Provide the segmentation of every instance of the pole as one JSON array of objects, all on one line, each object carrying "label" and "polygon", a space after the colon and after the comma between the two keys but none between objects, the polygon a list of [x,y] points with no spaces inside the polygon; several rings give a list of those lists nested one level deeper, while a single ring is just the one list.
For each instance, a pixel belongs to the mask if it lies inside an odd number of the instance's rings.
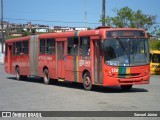
[{"label": "pole", "polygon": [[2,48],[1,51],[3,54],[4,50],[4,39],[3,26],[3,0],[1,0],[1,44]]},{"label": "pole", "polygon": [[85,27],[87,27],[87,17],[86,4],[86,0],[85,1],[85,9],[84,7],[85,11]]},{"label": "pole", "polygon": [[105,26],[105,2],[107,1],[103,0],[102,1],[102,26]]}]

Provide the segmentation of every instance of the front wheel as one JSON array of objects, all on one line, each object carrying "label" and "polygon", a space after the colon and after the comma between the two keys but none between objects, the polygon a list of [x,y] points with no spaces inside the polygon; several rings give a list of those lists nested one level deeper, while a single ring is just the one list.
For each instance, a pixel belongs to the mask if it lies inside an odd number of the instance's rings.
[{"label": "front wheel", "polygon": [[129,91],[132,87],[132,85],[121,85],[121,89],[125,91]]},{"label": "front wheel", "polygon": [[50,80],[49,73],[48,69],[45,69],[43,72],[43,78],[44,82],[46,85],[50,84]]},{"label": "front wheel", "polygon": [[92,89],[92,83],[90,75],[88,72],[86,72],[83,77],[83,83],[84,89],[88,91]]}]

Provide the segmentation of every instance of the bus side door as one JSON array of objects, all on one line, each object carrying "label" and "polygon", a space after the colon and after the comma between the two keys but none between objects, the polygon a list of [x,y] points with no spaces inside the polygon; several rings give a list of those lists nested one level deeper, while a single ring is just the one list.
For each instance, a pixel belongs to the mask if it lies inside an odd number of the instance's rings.
[{"label": "bus side door", "polygon": [[55,39],[59,41],[55,42],[57,43],[56,52],[56,62],[57,60],[56,68],[57,78],[65,78],[65,53],[66,55],[65,51],[66,43],[64,40],[66,39],[63,38],[61,39]]}]

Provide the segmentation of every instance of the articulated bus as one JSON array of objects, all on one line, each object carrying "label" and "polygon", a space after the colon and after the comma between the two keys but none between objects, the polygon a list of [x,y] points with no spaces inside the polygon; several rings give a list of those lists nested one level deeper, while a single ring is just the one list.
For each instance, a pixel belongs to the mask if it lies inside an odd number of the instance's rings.
[{"label": "articulated bus", "polygon": [[151,74],[160,74],[160,51],[156,50],[154,50],[150,52],[150,64]]},{"label": "articulated bus", "polygon": [[146,32],[142,29],[130,28],[119,28],[99,27],[94,30],[81,31],[77,31],[58,33],[50,33],[17,38],[6,40],[5,67],[5,72],[16,75],[16,79],[19,80],[26,78],[29,76],[38,76],[43,78],[45,84],[49,84],[50,82],[55,80],[75,82],[82,83],[85,90],[91,90],[93,87],[93,85],[108,86],[120,86],[122,89],[127,90],[131,89],[133,85],[142,84],[149,84],[150,74],[150,56],[147,36]]}]

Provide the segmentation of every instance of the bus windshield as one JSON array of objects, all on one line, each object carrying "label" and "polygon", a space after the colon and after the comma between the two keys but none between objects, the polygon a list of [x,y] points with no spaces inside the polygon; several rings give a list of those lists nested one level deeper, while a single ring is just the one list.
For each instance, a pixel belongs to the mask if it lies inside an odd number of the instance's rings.
[{"label": "bus windshield", "polygon": [[148,40],[143,38],[109,38],[111,39],[106,39],[104,42],[104,56],[105,64],[112,66],[136,66],[149,64],[149,51]]}]

